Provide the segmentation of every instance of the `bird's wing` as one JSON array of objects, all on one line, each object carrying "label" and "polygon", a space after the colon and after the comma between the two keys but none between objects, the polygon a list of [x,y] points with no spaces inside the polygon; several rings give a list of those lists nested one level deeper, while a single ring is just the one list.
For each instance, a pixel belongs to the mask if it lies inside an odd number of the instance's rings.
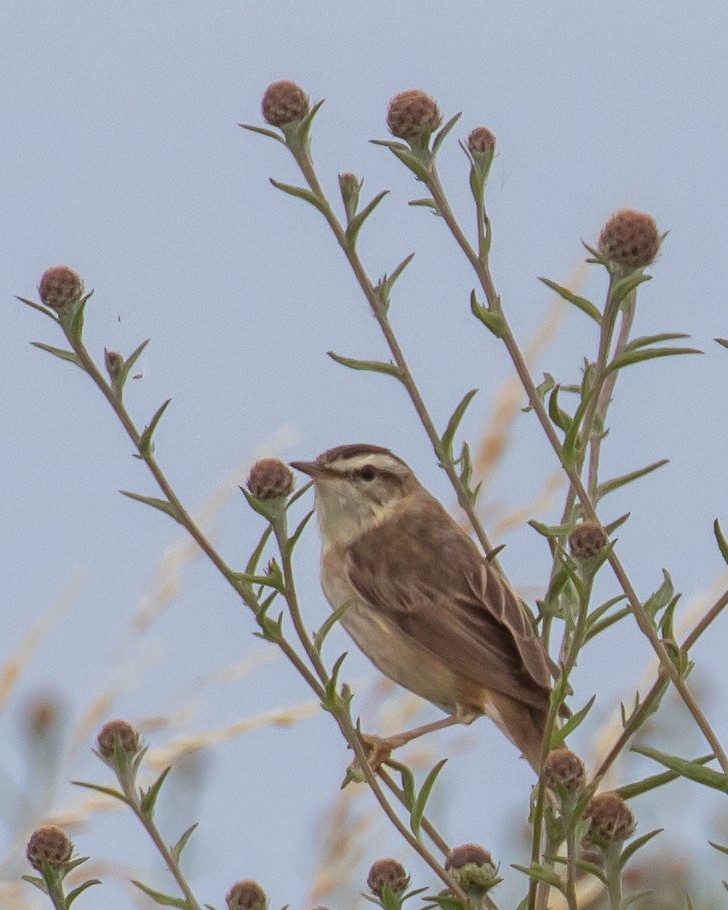
[{"label": "bird's wing", "polygon": [[[542,708],[548,699],[549,681],[548,658],[518,600],[499,571],[485,561],[475,545],[433,498],[428,509],[413,506],[367,533],[349,549],[345,569],[351,585],[361,599],[411,639],[484,688],[506,695],[520,702]],[[432,521],[432,503],[442,510],[441,521]]]}]

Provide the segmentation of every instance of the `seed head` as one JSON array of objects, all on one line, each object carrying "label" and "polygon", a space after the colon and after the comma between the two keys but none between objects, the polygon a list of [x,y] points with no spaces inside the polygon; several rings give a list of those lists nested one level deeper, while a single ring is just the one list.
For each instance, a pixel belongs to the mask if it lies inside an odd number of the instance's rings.
[{"label": "seed head", "polygon": [[228,893],[226,900],[228,910],[267,910],[268,902],[266,894],[257,882],[250,880],[241,880],[234,884]]},{"label": "seed head", "polygon": [[48,307],[59,312],[80,300],[84,292],[84,284],[78,273],[66,266],[57,266],[48,269],[42,275],[38,290],[41,301]]},{"label": "seed head", "polygon": [[367,882],[369,888],[377,897],[381,897],[386,884],[396,896],[405,892],[410,882],[410,878],[401,863],[394,859],[381,859],[374,862],[369,871]]},{"label": "seed head", "polygon": [[617,793],[609,792],[594,796],[589,802],[585,815],[590,820],[590,824],[587,839],[599,846],[608,846],[613,843],[624,841],[634,833],[636,826],[636,820],[628,804]]},{"label": "seed head", "polygon": [[497,884],[497,870],[490,853],[479,845],[470,843],[456,847],[450,851],[445,863],[445,868],[466,891],[478,891],[487,890]]},{"label": "seed head", "polygon": [[623,209],[612,216],[602,230],[598,244],[600,254],[606,259],[619,265],[634,269],[646,267],[654,260],[659,250],[662,238],[653,217],[647,214],[631,209]]},{"label": "seed head", "polygon": [[595,557],[601,553],[608,544],[607,535],[599,523],[595,521],[584,521],[576,526],[569,535],[569,546],[572,554],[576,559],[584,561]]},{"label": "seed head", "polygon": [[139,733],[127,722],[123,720],[114,720],[106,723],[99,732],[97,740],[98,750],[104,758],[113,758],[115,750],[115,743],[119,741],[124,752],[131,755],[136,754],[139,750],[141,745]]},{"label": "seed head", "polygon": [[38,871],[42,871],[43,861],[47,862],[52,868],[57,869],[69,860],[73,851],[73,844],[64,831],[55,825],[44,825],[33,832],[27,846],[27,857],[32,867]]},{"label": "seed head", "polygon": [[292,491],[294,484],[293,474],[284,462],[276,458],[264,458],[255,462],[251,469],[247,483],[248,488],[251,494],[258,499],[266,500],[279,498],[288,496]]},{"label": "seed head", "polygon": [[394,136],[407,140],[420,136],[428,136],[438,127],[443,119],[438,105],[434,98],[420,90],[414,89],[401,92],[394,96],[390,102],[387,117],[387,125]]},{"label": "seed head", "polygon": [[467,143],[469,152],[474,155],[481,155],[486,154],[492,156],[495,150],[496,142],[496,137],[490,130],[485,127],[476,127],[469,133]]},{"label": "seed head", "polygon": [[567,748],[560,748],[550,752],[545,761],[543,769],[543,777],[547,786],[563,797],[569,795],[578,793],[583,787],[586,777],[585,767],[580,757]]},{"label": "seed head", "polygon": [[265,120],[270,124],[277,127],[282,127],[293,121],[302,119],[309,110],[309,98],[305,91],[293,81],[283,80],[270,84],[264,94],[262,104],[262,113]]}]

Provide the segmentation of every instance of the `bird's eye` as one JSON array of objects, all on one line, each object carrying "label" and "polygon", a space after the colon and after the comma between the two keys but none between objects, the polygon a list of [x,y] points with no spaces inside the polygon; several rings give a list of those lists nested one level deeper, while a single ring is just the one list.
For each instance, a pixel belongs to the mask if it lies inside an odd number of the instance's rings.
[{"label": "bird's eye", "polygon": [[374,479],[376,471],[370,466],[366,466],[361,469],[359,473],[361,478],[366,481],[370,481]]}]

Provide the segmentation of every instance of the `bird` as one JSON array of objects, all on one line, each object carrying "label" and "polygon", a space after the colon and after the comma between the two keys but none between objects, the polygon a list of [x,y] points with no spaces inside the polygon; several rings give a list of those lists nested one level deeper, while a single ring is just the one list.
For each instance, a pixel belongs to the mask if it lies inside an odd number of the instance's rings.
[{"label": "bird", "polygon": [[538,773],[550,699],[552,664],[527,612],[498,566],[483,555],[477,545],[433,495],[420,482],[406,463],[387,448],[365,443],[342,445],[325,451],[313,461],[292,461],[291,466],[312,478],[315,489],[315,505],[321,537],[321,585],[332,610],[344,609],[340,622],[360,649],[384,675],[442,709],[448,717],[386,739],[372,737],[383,755],[422,734],[457,723],[469,723],[483,715],[490,717]]}]

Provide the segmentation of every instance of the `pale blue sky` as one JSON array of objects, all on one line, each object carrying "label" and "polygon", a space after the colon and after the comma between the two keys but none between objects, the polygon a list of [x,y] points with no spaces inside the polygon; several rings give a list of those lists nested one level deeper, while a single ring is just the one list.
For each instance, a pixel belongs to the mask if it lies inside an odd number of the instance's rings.
[{"label": "pale blue sky", "polygon": [[[464,114],[441,158],[444,177],[466,226],[472,225],[465,160],[455,141],[481,123],[496,132],[500,146],[489,189],[496,279],[515,331],[525,344],[552,304],[536,275],[567,281],[608,215],[626,204],[651,212],[669,236],[641,299],[636,332],[688,331],[707,356],[639,366],[620,384],[604,461],[609,476],[667,456],[671,465],[607,507],[607,519],[631,508],[632,520],[620,533],[620,552],[642,595],[658,586],[664,565],[688,597],[711,587],[721,568],[710,526],[717,515],[728,530],[725,463],[728,354],[711,340],[728,332],[725,297],[728,12],[724,4],[481,2],[451,4],[162,2],[115,4],[96,2],[6,3],[0,15],[0,239],[6,330],[1,372],[4,630],[0,661],[12,654],[29,628],[74,579],[82,579],[69,612],[36,652],[3,719],[4,742],[13,741],[20,697],[38,685],[57,685],[76,719],[111,680],[141,665],[147,672],[111,710],[132,717],[169,712],[188,699],[195,680],[261,646],[244,614],[210,567],[197,561],[185,569],[179,598],[140,640],[123,636],[177,530],[159,516],[118,496],[119,488],[154,492],[104,401],[84,375],[28,346],[30,340],[60,344],[49,323],[11,298],[32,295],[44,268],[63,262],[77,269],[96,292],[88,311],[88,345],[127,351],[151,336],[128,402],[141,424],[167,396],[174,398],[158,437],[158,455],[185,501],[195,509],[225,480],[283,428],[292,441],[283,456],[307,458],[336,443],[371,440],[397,450],[447,503],[452,498],[404,396],[385,379],[347,372],[324,356],[329,348],[349,356],[384,357],[384,345],[318,213],[272,189],[267,177],[298,181],[286,150],[235,125],[260,120],[260,98],[269,81],[292,77],[325,104],[314,128],[314,153],[324,185],[334,194],[337,172],[352,170],[365,177],[365,194],[393,189],[362,237],[362,253],[376,278],[414,249],[418,255],[395,293],[393,320],[439,426],[469,387],[482,389],[463,429],[475,441],[509,368],[505,353],[469,316],[467,302],[473,280],[441,223],[405,203],[422,193],[391,155],[366,140],[386,137],[386,102],[398,90],[419,86],[436,96],[446,116]],[[220,905],[227,885],[242,875],[261,879],[276,906],[304,908],[317,861],[318,820],[337,789],[348,758],[327,717],[316,717],[290,729],[256,733],[214,749],[202,802],[181,813],[179,824],[201,818],[193,877],[202,899]],[[435,811],[451,841],[480,840],[505,864],[523,859],[511,836],[526,807],[530,773],[492,726],[482,721],[469,731],[469,752],[452,757]],[[201,691],[196,731],[310,699],[301,682],[279,661],[259,667],[244,681]],[[600,691],[592,730],[639,682],[649,650],[627,622],[579,667],[577,703]],[[522,417],[484,507],[527,505],[556,465],[531,416]],[[571,382],[594,341],[588,321],[574,312],[538,365]],[[505,537],[504,563],[515,583],[533,594],[543,582],[547,556],[537,535],[524,528]],[[77,840],[83,852],[119,857],[144,862],[131,821],[117,816]],[[216,534],[227,559],[244,558],[259,524],[235,496],[215,519]],[[313,529],[299,552],[301,588],[312,624],[327,611],[317,585],[317,536]],[[711,860],[705,838],[721,838],[720,821],[697,800],[681,826],[695,835],[696,863]],[[723,624],[695,654],[705,662],[695,685],[722,687]],[[380,824],[378,839],[365,845],[362,865],[399,847]],[[74,758],[66,776],[104,776],[103,768]],[[725,737],[720,687],[708,710]],[[351,678],[371,676],[366,660],[350,655]],[[600,303],[604,278],[595,271],[585,289]],[[14,747],[3,755],[3,767],[21,773]],[[641,831],[665,819],[646,807]],[[685,736],[686,752],[704,752],[698,736]],[[64,790],[55,807],[64,808],[74,794]],[[433,749],[447,754],[447,735]]]}]

